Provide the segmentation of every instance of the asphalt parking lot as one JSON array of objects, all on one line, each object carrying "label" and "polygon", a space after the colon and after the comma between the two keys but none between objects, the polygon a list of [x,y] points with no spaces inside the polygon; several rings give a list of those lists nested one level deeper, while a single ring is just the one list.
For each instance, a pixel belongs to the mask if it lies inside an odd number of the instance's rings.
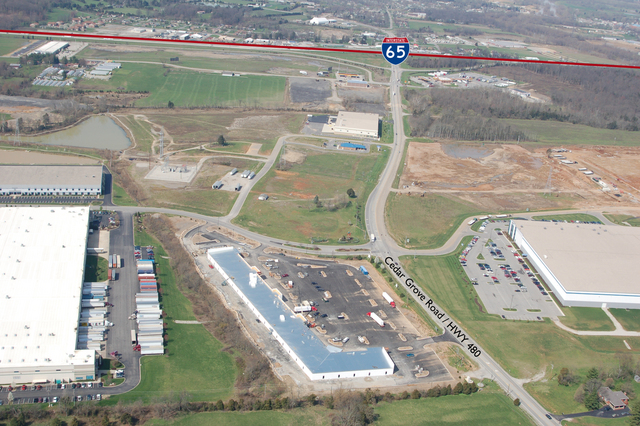
[{"label": "asphalt parking lot", "polygon": [[466,256],[467,264],[464,269],[472,282],[488,313],[499,315],[506,319],[537,321],[546,317],[554,319],[563,314],[549,295],[541,281],[541,277],[530,270],[524,259],[520,257],[505,235],[508,227],[508,222],[487,223],[486,228]]},{"label": "asphalt parking lot", "polygon": [[[329,345],[331,339],[343,340],[349,338],[345,344],[336,344],[344,350],[360,350],[369,347],[386,347],[397,368],[396,375],[410,377],[421,371],[428,370],[430,375],[423,380],[434,381],[444,381],[453,379],[435,353],[426,344],[430,339],[420,335],[418,331],[398,309],[392,307],[382,296],[383,292],[374,281],[355,267],[330,261],[303,259],[297,259],[293,257],[278,256],[269,262],[261,255],[259,268],[267,277],[269,286],[274,282],[286,284],[289,280],[293,281],[293,288],[289,289],[277,284],[277,288],[284,294],[290,307],[301,305],[306,301],[315,305],[318,310],[305,318],[311,323],[316,323],[315,329],[323,341]],[[367,313],[376,313],[386,324],[381,328]],[[359,341],[358,336],[365,336],[370,345]],[[270,273],[278,274],[283,278],[271,277]],[[399,298],[394,294],[389,294],[399,303]],[[364,267],[370,270],[374,268],[370,265]],[[265,265],[273,265],[270,271]]]}]

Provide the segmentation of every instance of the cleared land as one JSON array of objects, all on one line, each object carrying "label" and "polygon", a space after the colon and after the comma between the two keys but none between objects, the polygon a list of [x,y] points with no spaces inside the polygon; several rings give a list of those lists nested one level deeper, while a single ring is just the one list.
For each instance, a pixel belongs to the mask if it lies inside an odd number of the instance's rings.
[{"label": "cleared land", "polygon": [[[457,253],[445,256],[423,257],[404,256],[401,259],[411,277],[425,289],[427,294],[437,302],[452,316],[514,377],[530,377],[541,371],[553,374],[558,368],[567,367],[571,369],[589,368],[593,366],[610,367],[617,364],[614,354],[620,352],[632,354],[635,363],[640,357],[640,338],[626,338],[603,336],[575,336],[560,329],[549,321],[538,322],[506,321],[497,316],[479,312],[477,297],[472,285],[466,281],[466,276],[457,258]],[[627,341],[632,347],[631,352],[625,347],[623,340]],[[551,363],[555,368],[552,372]]]},{"label": "cleared land", "polygon": [[127,91],[151,93],[148,97],[136,101],[134,105],[146,107],[167,107],[169,100],[177,107],[196,107],[200,106],[217,107],[245,106],[250,107],[283,106],[286,78],[271,76],[244,75],[240,77],[226,77],[216,73],[209,73],[178,69],[163,68],[163,65],[125,63],[121,69],[115,71],[113,76],[109,81],[83,79],[77,86],[82,89],[118,90],[119,87]]},{"label": "cleared land", "polygon": [[[251,112],[230,110],[218,111],[207,111],[199,110],[177,111],[157,110],[150,112],[145,112],[146,117],[152,122],[163,126],[175,145],[170,145],[169,149],[177,149],[198,144],[205,144],[208,148],[216,151],[245,153],[251,143],[261,143],[260,155],[268,155],[280,136],[299,132],[307,114],[295,113],[280,113],[272,111],[255,111]],[[217,145],[218,135],[223,135],[229,145],[224,147]]]},{"label": "cleared land", "polygon": [[515,129],[521,130],[538,140],[532,144],[550,145],[548,144],[567,145],[600,145],[633,146],[640,146],[640,134],[634,132],[596,128],[583,125],[551,121],[547,121],[516,119],[501,119],[500,121],[510,126]]},{"label": "cleared land", "polygon": [[165,330],[166,336],[165,356],[142,357],[141,362],[142,379],[139,385],[131,392],[110,398],[109,404],[115,404],[118,400],[133,401],[140,399],[148,401],[155,397],[166,395],[171,392],[178,393],[185,391],[191,395],[194,401],[208,401],[230,397],[233,393],[233,388],[236,374],[236,367],[231,354],[222,351],[224,345],[216,339],[201,324],[176,324],[174,320],[196,320],[190,302],[179,290],[172,270],[169,263],[167,254],[157,240],[145,233],[136,230],[135,240],[138,245],[155,245],[156,261],[159,269],[158,278],[160,282],[163,309],[167,315],[164,320],[167,325]]},{"label": "cleared land", "polygon": [[[335,243],[342,237],[350,233],[354,239],[348,242],[356,243],[368,240],[364,223],[364,208],[369,194],[375,185],[388,157],[388,150],[369,154],[329,153],[319,150],[287,146],[287,151],[284,155],[285,170],[278,170],[275,166],[254,187],[241,212],[233,222],[254,232],[296,242],[310,242]],[[263,192],[271,196],[265,203],[256,199]],[[356,192],[357,198],[348,198],[346,192],[350,187]],[[313,201],[317,195],[319,204]]]},{"label": "cleared land", "polygon": [[[400,246],[410,248],[423,249],[436,248],[442,246],[459,226],[466,217],[483,213],[479,207],[453,196],[430,194],[423,197],[416,195],[410,195],[398,193],[391,193],[388,199],[385,210],[386,223],[390,234]],[[410,243],[406,242],[405,237],[410,237]]]}]

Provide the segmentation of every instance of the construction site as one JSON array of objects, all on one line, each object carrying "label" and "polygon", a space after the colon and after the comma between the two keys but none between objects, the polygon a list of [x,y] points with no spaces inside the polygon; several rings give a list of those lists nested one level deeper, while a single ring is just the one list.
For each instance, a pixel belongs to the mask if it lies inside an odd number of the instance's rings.
[{"label": "construction site", "polygon": [[398,185],[399,192],[417,195],[425,192],[436,193],[453,193],[487,209],[498,210],[522,210],[526,208],[546,208],[596,206],[634,206],[640,196],[640,176],[638,172],[640,164],[640,148],[630,147],[571,147],[537,148],[511,144],[451,144],[437,143],[428,144],[412,142],[408,147],[405,166]]}]

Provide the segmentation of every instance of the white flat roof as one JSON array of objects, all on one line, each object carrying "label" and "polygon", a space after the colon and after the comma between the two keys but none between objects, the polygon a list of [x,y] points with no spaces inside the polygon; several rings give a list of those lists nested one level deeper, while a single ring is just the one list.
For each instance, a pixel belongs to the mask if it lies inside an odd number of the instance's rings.
[{"label": "white flat roof", "polygon": [[616,293],[623,294],[640,294],[640,288],[637,284],[637,272],[636,267],[640,262],[640,228],[617,226],[534,221],[516,221],[517,226],[528,242],[566,290],[568,292]]},{"label": "white flat roof", "polygon": [[80,166],[76,165],[3,165],[0,168],[0,188],[47,188],[56,187],[85,188],[89,187],[101,189],[103,169],[101,165]]},{"label": "white flat roof", "polygon": [[93,363],[95,355],[94,350],[76,350],[76,330],[78,324],[84,273],[89,211],[89,207],[10,207],[0,209],[0,368],[35,367],[45,365],[63,365]]},{"label": "white flat roof", "polygon": [[379,124],[378,126],[379,118],[378,114],[368,113],[363,113],[343,111],[339,111],[334,127],[345,128],[357,130],[363,130],[373,132],[378,132]]}]

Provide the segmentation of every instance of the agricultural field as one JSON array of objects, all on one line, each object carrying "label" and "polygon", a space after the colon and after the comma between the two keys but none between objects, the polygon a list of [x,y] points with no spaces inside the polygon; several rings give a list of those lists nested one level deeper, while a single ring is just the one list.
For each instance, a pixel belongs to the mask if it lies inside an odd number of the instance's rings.
[{"label": "agricultural field", "polygon": [[[441,247],[462,223],[464,219],[470,216],[483,214],[484,212],[474,205],[455,197],[432,194],[428,194],[423,197],[417,195],[410,195],[399,193],[390,193],[385,210],[385,217],[389,233],[401,247],[416,249],[428,249]],[[408,236],[411,242],[405,241]]]},{"label": "agricultural field", "polygon": [[[341,237],[346,237],[346,242],[356,243],[368,240],[364,224],[364,207],[368,197],[386,163],[389,150],[383,149],[381,153],[359,154],[328,152],[311,148],[295,147],[287,146],[286,151],[279,162],[283,167],[274,167],[256,184],[234,223],[255,232],[287,240],[306,243],[312,242],[336,244]],[[260,193],[266,193],[271,197],[265,202],[256,200]],[[349,198],[346,191],[350,188],[355,191],[356,198]]]},{"label": "agricultural field", "polygon": [[[632,355],[634,364],[640,357],[640,338],[633,337],[587,336],[576,336],[562,330],[548,320],[542,322],[506,321],[496,316],[481,312],[478,298],[455,254],[441,256],[419,257],[414,260],[412,255],[400,257],[402,262],[411,277],[422,286],[426,293],[438,303],[468,331],[512,376],[520,378],[530,377],[544,370],[547,377],[552,376],[560,368],[565,367],[578,370],[593,367],[608,368],[618,364],[614,355],[618,353],[628,353]],[[632,348],[630,352],[625,346],[623,340],[627,341]]]},{"label": "agricultural field", "polygon": [[167,107],[169,100],[177,107],[196,107],[200,106],[217,107],[243,106],[250,107],[271,107],[283,105],[286,80],[282,77],[247,75],[239,77],[225,77],[217,73],[209,73],[178,69],[163,68],[163,65],[125,63],[122,68],[114,72],[113,76],[109,81],[83,79],[77,88],[115,91],[119,88],[135,92],[148,92],[149,96],[136,101],[134,105],[145,107]]},{"label": "agricultural field", "polygon": [[158,279],[161,284],[163,309],[167,315],[164,320],[167,325],[165,330],[167,337],[165,351],[169,356],[142,357],[141,362],[142,381],[133,391],[110,398],[107,403],[111,405],[121,401],[135,401],[139,399],[148,402],[157,397],[172,393],[188,392],[194,401],[209,401],[221,398],[229,398],[232,394],[237,371],[232,355],[222,351],[224,345],[216,339],[200,324],[176,324],[174,320],[196,320],[191,304],[178,288],[174,274],[170,266],[167,254],[157,240],[146,233],[136,230],[135,241],[137,245],[151,245],[155,247],[156,259],[159,268]]}]

